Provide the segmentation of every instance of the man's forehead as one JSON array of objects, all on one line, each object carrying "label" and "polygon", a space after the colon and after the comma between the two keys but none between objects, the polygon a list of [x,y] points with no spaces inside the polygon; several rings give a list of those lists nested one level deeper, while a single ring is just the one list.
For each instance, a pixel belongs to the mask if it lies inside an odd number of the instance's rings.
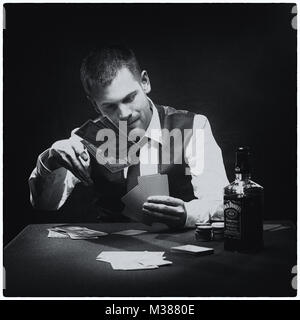
[{"label": "man's forehead", "polygon": [[116,76],[110,84],[104,88],[99,86],[95,91],[95,97],[97,101],[102,103],[119,101],[126,97],[130,93],[138,89],[140,85],[139,83],[132,73],[125,67],[118,71]]}]

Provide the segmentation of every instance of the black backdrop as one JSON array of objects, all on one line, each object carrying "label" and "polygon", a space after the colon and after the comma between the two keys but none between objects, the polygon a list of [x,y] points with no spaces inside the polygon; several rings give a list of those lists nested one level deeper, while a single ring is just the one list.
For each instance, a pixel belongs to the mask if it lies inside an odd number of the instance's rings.
[{"label": "black backdrop", "polygon": [[292,4],[102,4],[78,5],[72,4],[7,4],[6,8],[6,29],[4,33],[4,243],[8,241],[24,226],[31,223],[82,219],[79,203],[84,190],[76,190],[61,213],[36,212],[30,205],[27,181],[39,154],[56,140],[68,137],[70,130],[95,115],[82,90],[79,75],[80,62],[91,48],[104,42],[124,42],[134,49],[142,67],[148,71],[152,85],[151,97],[155,102],[189,110],[206,115],[210,121],[215,138],[221,147],[229,180],[233,179],[234,153],[236,146],[245,143],[253,148],[253,179],[265,187],[265,219],[291,219],[296,221],[296,69],[296,31],[292,27]]}]

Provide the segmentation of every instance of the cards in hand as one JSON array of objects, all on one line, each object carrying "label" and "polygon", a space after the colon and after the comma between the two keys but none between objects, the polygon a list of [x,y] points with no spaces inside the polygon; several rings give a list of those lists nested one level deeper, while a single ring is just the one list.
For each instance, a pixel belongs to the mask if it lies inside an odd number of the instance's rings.
[{"label": "cards in hand", "polygon": [[128,217],[135,221],[141,222],[148,225],[151,225],[151,219],[143,214],[142,209],[143,205],[146,201],[149,196],[158,195],[169,195],[169,191],[168,176],[164,174],[153,174],[155,175],[138,176],[138,185],[129,191],[126,195],[122,197],[122,202],[125,204],[125,208],[122,214]]},{"label": "cards in hand", "polygon": [[160,266],[173,264],[172,262],[164,259],[164,252],[159,252],[137,251],[104,251],[99,254],[96,258],[97,261],[109,262],[114,270],[131,270],[152,269],[156,269]]},{"label": "cards in hand", "polygon": [[[82,138],[84,140],[82,142],[93,157],[97,160],[101,160],[101,164],[102,164],[111,172],[117,172],[122,170],[130,164],[127,158],[128,152],[129,150],[135,143],[129,140],[126,133],[122,131],[112,122],[106,117],[102,117],[95,121],[89,120],[84,123],[80,128],[75,131],[75,134]],[[109,161],[108,158],[104,158],[103,156],[107,147],[106,143],[107,139],[103,140],[99,138],[99,132],[104,129],[109,129],[113,131],[115,138],[113,141],[114,145],[110,146],[115,150],[115,157]],[[105,142],[105,147],[101,148]],[[125,145],[126,150],[123,149]]]}]

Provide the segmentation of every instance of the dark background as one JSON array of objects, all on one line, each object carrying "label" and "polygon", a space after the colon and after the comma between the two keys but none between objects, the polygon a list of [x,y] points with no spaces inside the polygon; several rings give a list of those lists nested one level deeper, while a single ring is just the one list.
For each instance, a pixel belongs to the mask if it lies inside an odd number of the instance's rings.
[{"label": "dark background", "polygon": [[291,26],[293,4],[101,4],[80,5],[70,4],[6,4],[6,29],[4,33],[4,221],[4,243],[8,242],[25,226],[30,223],[80,220],[84,218],[84,200],[86,191],[79,187],[73,193],[61,211],[48,213],[33,210],[29,201],[28,177],[33,169],[38,155],[55,141],[69,136],[71,130],[95,115],[84,94],[79,77],[79,70],[82,58],[94,47],[109,42],[124,42],[134,50],[142,67],[148,71],[152,85],[150,96],[155,102],[204,114],[209,118],[215,138],[222,149],[228,178],[233,180],[234,152],[238,145],[250,145],[253,150],[253,180],[265,187],[265,219],[296,220],[296,123],[297,119],[296,98],[297,89],[296,85],[297,55],[296,31]]}]

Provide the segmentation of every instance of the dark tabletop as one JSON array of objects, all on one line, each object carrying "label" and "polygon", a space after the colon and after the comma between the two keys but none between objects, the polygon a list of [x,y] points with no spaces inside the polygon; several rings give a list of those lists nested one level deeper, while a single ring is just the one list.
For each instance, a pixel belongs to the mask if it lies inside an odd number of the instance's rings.
[{"label": "dark tabletop", "polygon": [[[196,242],[194,235],[194,229],[180,232],[170,232],[161,225],[149,227],[136,223],[120,223],[76,224],[108,233],[128,229],[144,229],[150,232],[135,236],[110,235],[102,237],[96,240],[79,240],[48,238],[47,228],[57,226],[52,224],[34,225],[29,225],[11,242],[4,248],[4,262],[6,278],[6,285],[5,296],[61,296],[140,297],[203,297],[207,296],[218,297],[234,296],[283,297],[296,295],[296,291],[292,288],[291,283],[293,276],[291,271],[296,262],[296,231],[294,225],[285,222],[292,227],[285,230],[264,232],[264,240],[265,246],[262,252],[254,254],[246,254],[223,251],[223,242]],[[125,271],[117,271],[112,269],[109,263],[96,261],[96,256],[102,251],[114,251],[112,250],[164,251],[167,259],[174,263],[170,266],[164,266],[151,270]],[[206,256],[195,256],[187,254],[171,252],[170,247],[184,244],[194,244],[214,248],[214,254]]]}]

